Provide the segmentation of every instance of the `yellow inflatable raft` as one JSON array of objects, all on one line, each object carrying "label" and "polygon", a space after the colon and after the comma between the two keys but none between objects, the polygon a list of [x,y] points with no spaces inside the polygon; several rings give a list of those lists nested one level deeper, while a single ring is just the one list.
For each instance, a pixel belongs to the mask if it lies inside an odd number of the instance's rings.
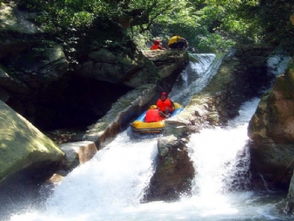
[{"label": "yellow inflatable raft", "polygon": [[[165,124],[164,120],[156,122],[144,122],[146,111],[138,117],[135,121],[131,123],[131,127],[133,131],[144,134],[153,133],[161,133],[165,126]],[[180,104],[176,103],[174,103],[175,107],[175,109],[172,114],[171,117],[174,116],[184,109],[182,107]]]}]

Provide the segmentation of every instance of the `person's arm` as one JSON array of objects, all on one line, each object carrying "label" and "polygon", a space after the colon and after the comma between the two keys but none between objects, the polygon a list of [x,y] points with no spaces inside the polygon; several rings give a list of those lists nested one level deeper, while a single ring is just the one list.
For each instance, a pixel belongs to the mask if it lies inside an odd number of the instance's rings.
[{"label": "person's arm", "polygon": [[171,100],[173,111],[176,109],[175,106],[174,102]]},{"label": "person's arm", "polygon": [[159,112],[159,113],[161,117],[166,118],[170,117],[170,113],[169,115],[168,110],[166,113],[162,111]]}]

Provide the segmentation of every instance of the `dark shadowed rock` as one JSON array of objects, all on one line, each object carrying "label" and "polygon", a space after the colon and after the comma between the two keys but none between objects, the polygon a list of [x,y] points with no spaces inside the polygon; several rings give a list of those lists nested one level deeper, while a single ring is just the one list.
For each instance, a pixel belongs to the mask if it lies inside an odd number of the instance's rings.
[{"label": "dark shadowed rock", "polygon": [[156,165],[156,171],[152,177],[149,185],[148,189],[144,198],[145,201],[164,200],[169,201],[178,199],[181,195],[187,194],[187,195],[191,194],[191,183],[195,174],[193,164],[189,158],[187,148],[184,141],[175,137],[171,135],[171,136],[160,138],[158,142],[158,152],[159,152]]},{"label": "dark shadowed rock", "polygon": [[81,64],[81,68],[77,72],[85,77],[93,78],[97,80],[104,81],[112,83],[121,84],[134,88],[149,83],[155,83],[162,79],[172,75],[174,72],[178,72],[186,66],[188,59],[188,54],[182,51],[159,50],[155,51],[146,50],[142,53],[136,50],[131,51],[132,47],[131,46],[127,49],[133,54],[122,54],[121,51],[111,50],[104,48],[94,51],[89,52],[87,60]]},{"label": "dark shadowed rock", "polygon": [[23,93],[27,93],[30,91],[27,85],[19,80],[17,78],[10,75],[9,72],[5,71],[5,69],[0,67],[0,87],[7,91],[7,92],[20,94]]},{"label": "dark shadowed rock", "polygon": [[294,155],[294,87],[294,69],[290,68],[287,73],[277,78],[271,91],[264,95],[262,98],[255,114],[251,120],[249,126],[249,135],[252,140],[251,150],[252,160],[252,172],[258,177],[258,173],[262,175],[271,188],[278,188],[287,189],[291,178],[294,167],[294,163],[293,159]]}]

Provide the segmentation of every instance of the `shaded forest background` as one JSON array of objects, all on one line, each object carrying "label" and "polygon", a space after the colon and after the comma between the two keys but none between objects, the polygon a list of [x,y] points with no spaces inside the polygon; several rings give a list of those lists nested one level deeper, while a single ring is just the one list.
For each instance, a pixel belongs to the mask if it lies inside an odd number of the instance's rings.
[{"label": "shaded forest background", "polygon": [[[62,37],[66,33],[77,32],[81,34],[96,23],[95,21],[108,21],[118,23],[123,27],[125,31],[136,43],[138,47],[144,48],[147,42],[156,37],[164,40],[174,34],[182,35],[190,42],[190,48],[194,48],[198,52],[216,52],[224,50],[237,44],[256,44],[262,46],[271,46],[280,48],[292,53],[294,49],[293,43],[294,27],[291,23],[291,17],[294,13],[294,5],[292,1],[288,0],[274,0],[270,1],[264,0],[19,0],[18,3],[20,8],[36,13],[37,16],[33,18],[41,27],[46,32],[61,33]],[[66,39],[72,43],[76,39]],[[102,42],[106,45],[110,42]],[[107,22],[103,23],[107,26]]]}]

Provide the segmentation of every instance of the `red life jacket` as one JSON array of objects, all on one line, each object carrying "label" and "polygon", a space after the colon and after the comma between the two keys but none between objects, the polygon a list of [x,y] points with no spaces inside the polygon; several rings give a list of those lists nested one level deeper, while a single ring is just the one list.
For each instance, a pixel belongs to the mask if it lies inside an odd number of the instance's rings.
[{"label": "red life jacket", "polygon": [[163,120],[164,118],[161,117],[159,113],[159,110],[157,109],[150,109],[146,112],[145,121],[146,122],[155,122]]},{"label": "red life jacket", "polygon": [[167,109],[169,112],[173,112],[174,110],[173,104],[171,100],[168,98],[167,98],[163,101],[160,99],[157,100],[156,104],[160,111],[165,112]]},{"label": "red life jacket", "polygon": [[164,48],[159,44],[153,44],[150,48],[150,50],[160,50]]}]

